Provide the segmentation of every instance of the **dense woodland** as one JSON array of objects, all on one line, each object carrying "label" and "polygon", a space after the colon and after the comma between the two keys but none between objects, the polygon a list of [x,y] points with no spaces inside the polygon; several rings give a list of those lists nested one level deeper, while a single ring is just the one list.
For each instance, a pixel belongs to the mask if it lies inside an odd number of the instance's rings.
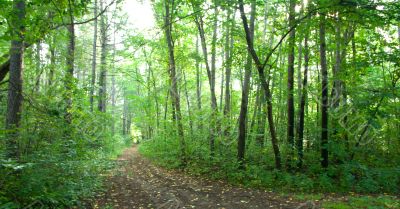
[{"label": "dense woodland", "polygon": [[140,142],[139,149],[144,156],[165,167],[181,169],[191,174],[205,176],[247,186],[287,192],[334,192],[381,193],[398,194],[400,190],[400,4],[397,0],[237,0],[162,0],[152,0],[151,4],[154,14],[155,26],[150,32],[128,28],[127,16],[122,9],[125,2],[120,0],[1,0],[0,5],[0,161],[0,208],[36,207],[38,202],[45,207],[70,207],[78,204],[84,198],[93,196],[102,186],[103,174],[113,167],[112,159],[133,142]]}]

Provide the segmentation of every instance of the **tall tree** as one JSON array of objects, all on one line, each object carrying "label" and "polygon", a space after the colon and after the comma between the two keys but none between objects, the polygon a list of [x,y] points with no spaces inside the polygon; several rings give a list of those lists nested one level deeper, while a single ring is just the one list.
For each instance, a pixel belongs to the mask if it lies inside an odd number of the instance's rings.
[{"label": "tall tree", "polygon": [[68,41],[67,54],[66,59],[67,71],[65,75],[65,80],[66,92],[65,96],[66,102],[66,108],[65,119],[67,123],[71,123],[72,121],[72,100],[75,81],[74,83],[74,74],[75,52],[75,31],[74,16],[74,12],[73,10],[75,1],[74,0],[70,0],[68,1],[69,23],[67,27],[68,31]]},{"label": "tall tree", "polygon": [[7,158],[19,158],[18,145],[18,129],[20,125],[21,115],[22,111],[23,91],[22,87],[23,83],[23,79],[22,74],[23,70],[24,50],[24,44],[25,18],[26,14],[25,9],[25,0],[14,0],[13,3],[13,9],[12,7],[13,14],[11,18],[11,24],[13,27],[11,28],[12,34],[10,53],[9,72],[10,72],[8,88],[7,110],[6,121],[5,125],[6,129],[11,130],[9,136],[8,140],[6,141],[7,149]]},{"label": "tall tree", "polygon": [[177,84],[178,86],[178,79],[176,73],[175,57],[174,52],[174,47],[172,37],[172,27],[173,25],[171,21],[173,12],[170,11],[170,4],[173,5],[173,0],[166,0],[165,3],[165,32],[166,40],[168,48],[168,58],[169,71],[171,86],[172,105],[175,112],[175,118],[177,125],[180,144],[180,158],[182,165],[186,164],[185,141],[184,132],[182,122],[182,117],[180,103],[180,99]]},{"label": "tall tree", "polygon": [[[281,169],[281,157],[277,139],[274,121],[273,114],[272,96],[271,91],[269,85],[269,81],[267,81],[264,70],[266,65],[261,62],[254,48],[254,43],[251,37],[251,33],[248,24],[245,12],[244,11],[244,5],[243,0],[239,0],[239,7],[246,37],[247,46],[249,53],[250,53],[257,68],[261,84],[263,88],[266,99],[267,105],[267,117],[269,125],[269,129],[271,137],[271,141],[274,152],[275,158],[275,166],[277,169]],[[265,64],[267,62],[270,56],[267,56]]]},{"label": "tall tree", "polygon": [[320,49],[319,47],[320,55],[321,77],[321,160],[321,166],[327,169],[328,165],[328,106],[329,108],[328,99],[328,73],[326,55],[326,20],[325,13],[320,13],[319,26],[319,37]]},{"label": "tall tree", "polygon": [[[288,165],[290,168],[291,161],[293,157],[294,152],[294,94],[294,74],[295,44],[295,29],[292,29],[289,35],[288,52],[288,75],[287,86],[288,90],[287,103],[287,139],[289,146]],[[295,23],[295,12],[296,0],[290,0],[289,7],[289,27],[293,27]]]},{"label": "tall tree", "polygon": [[[107,33],[107,29],[108,27],[106,14],[102,14],[101,16],[100,23],[100,36],[101,48],[100,65],[99,86],[99,92],[98,99],[99,97],[98,106],[98,110],[102,112],[106,112],[107,94],[107,59],[106,61],[108,49],[107,43],[108,41]],[[102,11],[103,9],[103,0],[100,0],[100,7]]]},{"label": "tall tree", "polygon": [[[224,49],[225,47],[225,87],[224,110],[223,110],[225,118],[229,118],[230,111],[231,107],[230,108],[231,98],[231,71],[232,65],[233,43],[233,31],[235,23],[234,22],[234,18],[231,17],[232,13],[232,10],[229,6],[227,9],[227,21],[231,24],[226,24],[225,44]],[[225,132],[227,133],[227,129]]]},{"label": "tall tree", "polygon": [[90,110],[93,111],[94,101],[95,84],[96,80],[96,71],[97,47],[97,29],[98,25],[97,16],[97,0],[94,0],[94,9],[93,14],[94,12],[94,18],[93,39],[92,61],[91,81],[90,92]]},{"label": "tall tree", "polygon": [[[207,45],[205,35],[203,18],[201,14],[197,14],[195,17],[195,21],[199,32],[203,53],[209,83],[211,95],[211,107],[212,111],[211,115],[210,132],[210,140],[209,140],[211,156],[215,155],[214,154],[215,140],[216,135],[217,115],[218,110],[217,107],[217,101],[215,91],[215,58],[212,58],[212,67],[210,68],[208,57]],[[214,18],[213,41],[213,45],[215,44],[214,37],[216,38],[218,8],[216,6],[214,12]],[[198,5],[195,5],[194,8],[196,11],[199,10]],[[212,48],[212,57],[215,51],[214,52]],[[216,46],[212,46],[213,49]]]},{"label": "tall tree", "polygon": [[297,133],[298,134],[296,143],[298,158],[297,166],[301,169],[303,162],[303,146],[304,130],[305,112],[307,96],[308,75],[309,61],[309,48],[308,44],[309,34],[309,28],[307,24],[306,28],[304,40],[304,71],[303,80],[300,99],[299,110],[299,117],[298,115],[299,120],[298,124]]},{"label": "tall tree", "polygon": [[[244,160],[245,154],[245,146],[246,132],[247,120],[248,102],[250,87],[250,79],[252,71],[252,56],[248,52],[245,68],[245,77],[244,75],[242,94],[240,112],[239,119],[239,134],[238,139],[237,156],[239,164],[241,169],[243,169],[245,164]],[[254,39],[254,26],[256,11],[256,1],[252,0],[251,5],[250,28],[249,27],[250,33],[250,38],[252,42]]]}]

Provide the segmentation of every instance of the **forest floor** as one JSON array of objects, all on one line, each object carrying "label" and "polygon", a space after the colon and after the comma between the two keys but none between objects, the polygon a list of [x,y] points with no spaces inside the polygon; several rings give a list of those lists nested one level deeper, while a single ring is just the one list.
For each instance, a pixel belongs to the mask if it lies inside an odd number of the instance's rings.
[{"label": "forest floor", "polygon": [[319,208],[318,204],[310,201],[296,201],[292,198],[288,196],[281,196],[272,192],[262,190],[243,188],[230,185],[221,181],[209,180],[203,178],[190,176],[180,171],[164,169],[156,166],[139,154],[137,146],[126,149],[117,161],[120,164],[114,172],[109,177],[107,183],[107,191],[98,195],[97,200],[91,203],[91,208],[169,208],[173,209],[184,208],[217,208],[221,209],[268,208]]}]

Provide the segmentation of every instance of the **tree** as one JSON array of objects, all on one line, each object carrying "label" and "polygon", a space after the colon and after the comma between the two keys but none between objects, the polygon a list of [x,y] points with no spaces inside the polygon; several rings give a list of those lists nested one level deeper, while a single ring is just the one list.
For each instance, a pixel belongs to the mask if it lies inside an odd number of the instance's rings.
[{"label": "tree", "polygon": [[[199,14],[195,16],[195,20],[200,37],[203,54],[205,64],[210,87],[211,97],[211,107],[212,111],[211,115],[210,132],[210,148],[211,156],[215,155],[214,154],[215,140],[217,121],[217,115],[218,111],[216,95],[215,90],[215,47],[216,39],[217,25],[218,9],[215,5],[214,14],[214,26],[213,31],[212,50],[212,54],[211,69],[208,60],[208,54],[206,41],[204,27],[203,17]],[[200,10],[199,5],[193,5],[195,11]]]},{"label": "tree", "polygon": [[25,0],[13,0],[13,13],[11,20],[12,25],[15,26],[12,29],[12,36],[10,52],[10,56],[9,69],[10,73],[8,89],[7,109],[7,113],[5,126],[7,130],[12,130],[8,136],[7,145],[7,158],[19,158],[18,147],[18,129],[20,125],[21,116],[22,112],[23,92],[22,86],[23,84],[22,71],[23,73],[24,47],[24,37],[25,25],[24,25],[26,13],[25,10]]},{"label": "tree", "polygon": [[183,130],[181,109],[180,104],[180,99],[177,86],[178,84],[178,79],[176,75],[176,69],[174,52],[174,48],[173,44],[171,31],[173,26],[171,22],[173,12],[172,14],[170,11],[170,6],[171,2],[169,0],[165,2],[165,32],[166,40],[168,47],[168,63],[169,69],[168,69],[170,77],[171,87],[170,91],[172,99],[172,105],[176,115],[175,115],[174,119],[176,120],[177,125],[180,144],[180,149],[181,161],[182,165],[186,164],[185,141],[184,130]]},{"label": "tree", "polygon": [[[100,61],[101,65],[100,65],[99,86],[99,93],[98,110],[102,112],[106,112],[107,94],[107,61],[106,61],[108,50],[107,44],[108,40],[107,33],[107,29],[108,27],[106,19],[106,15],[102,14],[100,21],[100,28],[101,54]],[[103,9],[103,0],[100,0],[100,7],[102,11]]]},{"label": "tree", "polygon": [[325,14],[320,12],[319,27],[319,39],[320,45],[319,47],[320,55],[321,77],[322,75],[321,84],[321,160],[321,166],[327,169],[328,165],[328,106],[329,108],[328,99],[328,75],[326,55],[326,37],[325,31],[326,23]]},{"label": "tree", "polygon": [[[288,57],[288,78],[287,85],[288,89],[287,106],[287,139],[289,147],[288,166],[291,167],[290,163],[294,153],[294,128],[295,130],[294,123],[294,117],[295,119],[294,112],[294,68],[295,50],[294,52],[295,44],[295,29],[290,31],[288,43],[289,48]],[[295,23],[295,12],[296,0],[290,0],[289,7],[289,27],[293,27]]]},{"label": "tree", "polygon": [[310,52],[308,44],[309,36],[309,28],[307,24],[306,28],[304,40],[304,71],[303,80],[300,99],[299,114],[298,119],[299,117],[298,128],[297,130],[298,136],[296,144],[298,157],[297,167],[301,168],[303,163],[303,147],[304,129],[305,113],[307,97],[308,74],[309,64],[309,54]]},{"label": "tree", "polygon": [[[247,119],[248,104],[248,100],[250,88],[250,79],[252,71],[252,58],[249,52],[247,56],[247,61],[245,67],[245,74],[243,84],[241,104],[240,110],[239,121],[239,127],[238,148],[237,155],[238,161],[240,165],[240,168],[244,168],[245,147]],[[256,2],[253,0],[251,6],[250,29],[249,27],[251,41],[255,40],[254,39],[254,30],[255,26],[254,25],[256,13]]]},{"label": "tree", "polygon": [[97,16],[97,0],[95,0],[94,3],[94,15],[95,19],[94,22],[93,37],[93,41],[92,60],[92,65],[91,78],[90,97],[90,107],[91,111],[93,111],[94,101],[94,96],[96,77],[96,71],[97,47],[97,29],[98,25]]},{"label": "tree", "polygon": [[[271,141],[274,152],[275,158],[275,167],[280,170],[281,166],[281,157],[277,139],[273,115],[272,104],[272,97],[269,85],[269,82],[267,82],[266,77],[264,71],[266,65],[261,62],[258,56],[255,51],[253,42],[251,37],[251,33],[248,25],[246,16],[244,11],[244,7],[243,0],[239,0],[239,8],[244,29],[246,37],[247,46],[249,53],[250,53],[257,68],[261,84],[263,88],[267,103],[267,117],[269,125],[269,129],[271,137]],[[268,61],[269,57],[268,55],[266,61]]]},{"label": "tree", "polygon": [[68,35],[68,41],[66,61],[67,70],[65,76],[64,80],[66,92],[65,93],[66,106],[64,118],[69,125],[72,121],[72,102],[73,92],[75,84],[74,77],[75,52],[75,32],[74,15],[74,11],[73,9],[75,1],[73,0],[68,0],[68,6],[69,24],[67,25]]}]

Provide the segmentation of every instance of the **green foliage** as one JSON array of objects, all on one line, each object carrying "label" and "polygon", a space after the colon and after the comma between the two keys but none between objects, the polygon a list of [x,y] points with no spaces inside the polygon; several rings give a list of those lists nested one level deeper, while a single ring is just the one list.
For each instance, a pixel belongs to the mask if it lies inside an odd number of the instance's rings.
[{"label": "green foliage", "polygon": [[[400,174],[399,168],[369,168],[360,164],[348,163],[335,166],[331,166],[328,170],[321,170],[318,162],[309,166],[315,168],[314,170],[310,168],[305,172],[294,173],[272,170],[262,165],[266,162],[273,160],[271,156],[260,161],[255,161],[258,154],[255,147],[251,148],[247,157],[254,160],[248,162],[245,170],[240,170],[238,165],[233,147],[226,147],[222,153],[214,157],[212,160],[208,157],[209,151],[205,149],[195,140],[190,140],[187,144],[187,149],[191,150],[188,164],[185,170],[190,173],[195,175],[208,176],[214,179],[224,179],[233,184],[241,184],[252,187],[266,188],[279,191],[292,192],[341,192],[345,193],[351,191],[361,193],[373,193],[382,192],[395,193],[399,192]],[[154,138],[150,140],[142,142],[139,151],[145,156],[153,160],[155,163],[168,168],[179,168],[179,151],[175,148],[179,146],[177,138],[168,137],[168,139],[162,138]],[[268,152],[273,151],[268,147]]]},{"label": "green foliage", "polygon": [[321,204],[323,208],[332,209],[346,209],[357,208],[376,209],[391,208],[389,209],[399,208],[400,204],[399,200],[394,197],[388,196],[382,196],[374,197],[370,196],[367,196],[363,197],[352,197],[348,198],[348,200],[344,202],[338,201],[325,201]]},{"label": "green foliage", "polygon": [[[27,112],[30,120],[25,120],[23,131],[20,138],[23,154],[19,162],[1,158],[0,171],[1,192],[0,197],[0,206],[8,208],[18,208],[30,205],[34,207],[68,207],[81,204],[81,201],[94,195],[96,191],[102,188],[103,177],[98,174],[105,174],[113,165],[110,159],[120,153],[121,149],[130,144],[130,140],[118,135],[112,136],[106,125],[109,115],[94,115],[89,112],[74,112],[76,117],[73,124],[68,125],[61,119],[38,112],[32,110]],[[41,124],[40,127],[29,128],[34,124]],[[31,118],[38,113],[41,117]],[[69,138],[64,138],[66,133]]]}]

